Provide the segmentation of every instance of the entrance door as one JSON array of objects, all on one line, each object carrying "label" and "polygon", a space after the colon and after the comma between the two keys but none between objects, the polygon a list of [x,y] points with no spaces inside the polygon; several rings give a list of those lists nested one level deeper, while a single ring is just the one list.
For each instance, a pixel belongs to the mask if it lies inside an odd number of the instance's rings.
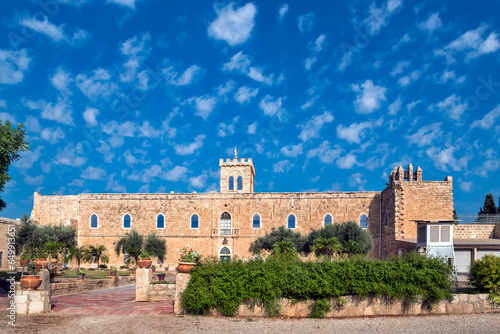
[{"label": "entrance door", "polygon": [[220,261],[223,262],[229,262],[231,258],[231,253],[228,247],[223,247],[220,252]]},{"label": "entrance door", "polygon": [[458,274],[459,273],[468,273],[470,268],[471,260],[471,250],[459,250],[455,249],[455,266]]}]

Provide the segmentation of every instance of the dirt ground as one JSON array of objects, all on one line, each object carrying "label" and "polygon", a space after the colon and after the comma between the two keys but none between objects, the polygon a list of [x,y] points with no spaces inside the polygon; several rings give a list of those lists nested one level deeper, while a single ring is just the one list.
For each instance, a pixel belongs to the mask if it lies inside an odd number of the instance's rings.
[{"label": "dirt ground", "polygon": [[391,317],[379,317],[348,319],[269,319],[257,318],[253,319],[205,317],[179,316],[81,316],[52,314],[25,316],[17,316],[15,328],[7,324],[6,313],[2,312],[0,316],[0,333],[35,333],[46,334],[69,333],[73,334],[82,333],[215,333],[256,333],[260,334],[275,333],[339,333],[343,334],[358,333],[406,333],[417,332],[429,334],[434,333],[446,333],[461,334],[476,333],[487,334],[500,333],[500,313],[475,315],[419,316]]}]

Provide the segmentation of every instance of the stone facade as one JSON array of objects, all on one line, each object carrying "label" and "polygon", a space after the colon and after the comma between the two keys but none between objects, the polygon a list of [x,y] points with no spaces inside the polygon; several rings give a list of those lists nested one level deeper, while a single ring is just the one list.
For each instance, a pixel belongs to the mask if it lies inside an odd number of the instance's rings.
[{"label": "stone facade", "polygon": [[[390,174],[388,187],[383,192],[348,192],[254,193],[254,167],[251,159],[240,159],[236,158],[219,161],[221,172],[220,192],[167,194],[82,194],[71,196],[45,196],[35,193],[31,218],[42,225],[57,224],[71,224],[77,231],[79,245],[104,245],[109,251],[111,265],[120,266],[124,260],[113,252],[115,242],[133,228],[143,235],[154,233],[167,241],[167,256],[164,265],[174,267],[178,261],[180,250],[186,246],[194,249],[204,256],[219,256],[222,249],[239,258],[250,258],[249,247],[255,239],[281,226],[288,226],[289,215],[295,215],[295,231],[306,234],[312,229],[318,229],[324,226],[325,215],[331,215],[333,224],[351,220],[360,223],[361,215],[367,215],[367,228],[372,236],[375,246],[370,256],[380,258],[397,253],[398,245],[395,241],[416,237],[416,224],[411,220],[424,219],[453,219],[452,177],[440,182],[422,181],[422,172],[420,168],[413,174],[411,165],[406,173],[400,166]],[[131,218],[131,228],[124,228],[124,217],[127,213]],[[164,219],[164,228],[158,227],[157,221],[160,214]],[[191,222],[195,214],[199,220],[197,226]],[[91,226],[91,216],[95,217],[96,227]],[[222,215],[228,213],[229,220],[222,221]],[[260,223],[254,226],[254,217],[259,217]],[[238,190],[238,179],[241,175],[241,190]],[[234,189],[230,190],[230,179],[231,175]],[[387,226],[384,220],[387,214]]]},{"label": "stone facade", "polygon": [[[15,260],[14,241],[15,232],[19,225],[20,225],[20,221],[15,220],[2,217],[0,217],[0,269],[12,271],[16,266]],[[9,249],[11,255],[9,260]]]},{"label": "stone facade", "polygon": [[468,224],[466,225],[458,225],[454,226],[453,231],[453,237],[456,239],[483,239],[500,238],[500,224]]}]

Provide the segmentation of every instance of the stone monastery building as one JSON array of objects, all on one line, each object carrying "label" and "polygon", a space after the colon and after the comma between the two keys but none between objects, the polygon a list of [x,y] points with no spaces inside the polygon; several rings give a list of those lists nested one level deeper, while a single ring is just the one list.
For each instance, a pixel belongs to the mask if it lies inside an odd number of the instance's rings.
[{"label": "stone monastery building", "polygon": [[43,196],[39,193],[34,193],[34,207],[30,218],[42,225],[64,224],[73,226],[77,232],[78,245],[104,245],[108,250],[111,265],[121,265],[124,259],[114,254],[114,244],[123,235],[133,229],[144,235],[155,233],[166,240],[167,254],[164,265],[173,266],[178,262],[180,250],[187,245],[205,256],[236,256],[240,258],[250,258],[249,246],[255,239],[283,225],[303,234],[327,225],[352,220],[367,228],[373,238],[374,246],[371,256],[382,259],[406,250],[414,250],[416,245],[417,227],[415,220],[453,220],[453,205],[452,178],[448,177],[443,181],[423,181],[421,167],[414,171],[411,163],[406,171],[401,167],[395,168],[390,174],[387,187],[382,192],[314,192],[260,193],[254,192],[255,171],[252,159],[237,159],[236,154],[233,159],[220,159],[220,192],[147,194],[115,193]]}]

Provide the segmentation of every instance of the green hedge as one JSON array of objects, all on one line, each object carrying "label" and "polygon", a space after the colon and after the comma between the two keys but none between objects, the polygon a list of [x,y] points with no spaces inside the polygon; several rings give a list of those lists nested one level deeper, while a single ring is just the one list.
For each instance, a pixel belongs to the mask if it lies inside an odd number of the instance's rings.
[{"label": "green hedge", "polygon": [[182,305],[187,312],[194,315],[207,315],[212,308],[217,309],[222,315],[233,316],[242,302],[246,300],[255,302],[265,307],[269,316],[278,315],[280,311],[278,305],[280,298],[287,298],[294,301],[317,300],[312,310],[321,316],[324,311],[318,312],[317,309],[328,310],[330,304],[326,305],[325,300],[337,299],[337,304],[342,304],[338,297],[350,295],[385,297],[392,299],[402,299],[408,302],[416,301],[419,296],[430,305],[445,299],[451,299],[454,288],[452,276],[452,267],[442,260],[414,254],[400,258],[395,258],[390,261],[378,261],[363,259],[345,260],[334,262],[325,261],[317,262],[284,261],[278,257],[270,257],[266,260],[236,261],[225,263],[210,262],[201,264],[192,273],[191,279],[182,296]]},{"label": "green hedge", "polygon": [[490,293],[490,297],[494,303],[500,303],[500,258],[492,254],[486,254],[482,259],[474,261],[470,269],[469,279],[472,284],[476,287],[482,290]]}]

